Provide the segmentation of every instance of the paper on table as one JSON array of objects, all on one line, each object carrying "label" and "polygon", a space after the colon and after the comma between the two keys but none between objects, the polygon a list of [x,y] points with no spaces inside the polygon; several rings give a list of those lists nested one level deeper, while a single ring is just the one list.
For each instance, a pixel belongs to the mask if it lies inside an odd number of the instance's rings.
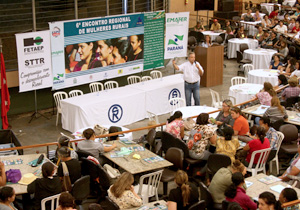
[{"label": "paper on table", "polygon": [[270,106],[262,105],[261,106],[257,108],[258,109],[252,112],[252,113],[258,115],[263,115]]},{"label": "paper on table", "polygon": [[281,185],[276,185],[271,187],[270,188],[270,189],[280,194],[281,192],[285,187]]},{"label": "paper on table", "polygon": [[246,181],[245,180],[246,187],[249,188],[253,183],[254,182]]},{"label": "paper on table", "polygon": [[275,70],[270,70],[270,73],[277,73],[279,71]]}]

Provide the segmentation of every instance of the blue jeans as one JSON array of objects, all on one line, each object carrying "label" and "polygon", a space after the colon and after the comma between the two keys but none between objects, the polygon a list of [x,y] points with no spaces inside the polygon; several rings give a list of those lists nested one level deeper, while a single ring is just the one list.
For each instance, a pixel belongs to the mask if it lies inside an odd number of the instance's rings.
[{"label": "blue jeans", "polygon": [[193,84],[192,84],[185,82],[185,90],[186,104],[187,106],[191,106],[191,96],[193,92],[193,96],[195,103],[195,105],[200,105],[200,83],[199,81],[197,82]]}]

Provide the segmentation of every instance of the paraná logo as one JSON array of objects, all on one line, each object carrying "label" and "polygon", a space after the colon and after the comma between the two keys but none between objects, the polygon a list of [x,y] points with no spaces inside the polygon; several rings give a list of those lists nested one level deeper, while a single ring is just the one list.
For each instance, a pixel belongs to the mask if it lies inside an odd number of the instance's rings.
[{"label": "paran\u00e1 logo", "polygon": [[173,39],[169,39],[168,44],[168,45],[175,44],[173,45],[178,45],[178,41],[183,41],[183,39],[184,35],[173,35],[176,37]]},{"label": "paran\u00e1 logo", "polygon": [[59,81],[62,77],[63,79],[64,74],[57,74],[57,76],[52,79],[54,80],[58,80]]}]

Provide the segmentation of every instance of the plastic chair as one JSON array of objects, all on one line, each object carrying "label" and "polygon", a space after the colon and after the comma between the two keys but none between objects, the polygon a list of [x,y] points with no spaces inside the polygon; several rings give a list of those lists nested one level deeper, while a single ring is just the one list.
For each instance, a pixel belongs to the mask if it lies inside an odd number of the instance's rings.
[{"label": "plastic chair", "polygon": [[185,100],[182,98],[173,98],[169,100],[170,112],[170,114],[174,113],[172,112],[179,108],[182,107],[186,106],[185,105]]},{"label": "plastic chair", "polygon": [[91,176],[88,175],[84,176],[75,181],[75,182],[73,185],[71,193],[75,200],[76,205],[77,205],[81,207],[83,200],[87,199],[87,198],[90,194],[90,177]]},{"label": "plastic chair", "polygon": [[230,164],[231,166],[231,160],[229,156],[221,154],[211,154],[208,159],[207,162],[207,169],[208,173],[214,175],[220,168],[229,166]]},{"label": "plastic chair", "polygon": [[218,108],[218,109],[222,108],[222,102],[220,101],[220,97],[219,93],[211,89],[209,89],[211,94],[212,100],[212,107]]},{"label": "plastic chair", "polygon": [[57,127],[58,123],[59,114],[62,114],[61,107],[61,100],[68,98],[68,94],[66,92],[60,91],[53,94],[53,96],[56,104],[57,110],[56,125]]},{"label": "plastic chair", "polygon": [[150,72],[150,75],[153,79],[162,78],[162,74],[161,71],[155,70],[154,70]]},{"label": "plastic chair", "polygon": [[188,210],[205,210],[205,204],[206,206],[205,201],[206,200],[203,200],[199,201],[191,206],[190,207]]},{"label": "plastic chair", "polygon": [[232,96],[228,96],[224,97],[222,95],[222,100],[223,102],[226,98],[227,99],[231,100],[232,104],[235,105],[236,105],[236,98]]},{"label": "plastic chair", "polygon": [[105,90],[109,89],[118,88],[119,86],[118,82],[114,81],[108,81],[104,83],[104,88]]},{"label": "plastic chair", "polygon": [[104,88],[103,84],[99,82],[94,82],[89,84],[90,91],[91,93],[94,92],[98,92],[103,90]]},{"label": "plastic chair", "polygon": [[79,90],[73,90],[69,92],[69,97],[72,98],[70,97],[75,97],[81,95],[83,95],[83,91]]},{"label": "plastic chair", "polygon": [[138,83],[141,82],[141,77],[137,76],[129,76],[128,78],[127,76],[127,81],[129,85],[132,84]]},{"label": "plastic chair", "polygon": [[[246,170],[252,173],[252,176],[256,176],[258,172],[263,171],[265,175],[266,174],[266,170],[265,166],[270,152],[271,150],[271,148],[266,148],[268,149],[264,149],[255,151],[252,153],[249,165]],[[254,160],[255,156],[259,156],[258,161],[255,167],[253,169],[254,164]]]},{"label": "plastic chair", "polygon": [[51,202],[50,210],[55,210],[59,205],[59,198],[60,194],[58,194],[56,195],[50,196],[46,198],[44,198],[41,202],[41,210],[46,210],[47,208],[46,209],[46,204],[47,202]]},{"label": "plastic chair", "polygon": [[[158,200],[158,189],[162,174],[163,170],[161,170],[141,176],[139,181],[139,185],[138,185],[134,187],[136,192],[141,196],[143,200],[143,204],[147,204],[149,200],[149,198],[155,196],[157,202]],[[147,180],[146,184],[144,184],[144,181]]]},{"label": "plastic chair", "polygon": [[142,82],[152,80],[152,77],[150,76],[143,76],[141,79]]},{"label": "plastic chair", "polygon": [[243,77],[236,76],[238,77],[233,77],[231,80],[231,86],[240,84],[247,83],[247,78]]},{"label": "plastic chair", "polygon": [[254,66],[251,64],[244,64],[243,67],[243,71],[246,78],[248,78],[248,75],[249,71],[254,70]]},{"label": "plastic chair", "polygon": [[272,171],[272,164],[273,166],[272,162],[275,162],[276,164],[277,176],[279,173],[279,163],[278,154],[280,150],[281,144],[284,138],[284,134],[280,132],[277,132],[278,136],[277,145],[277,149],[275,157],[269,162],[270,166],[270,171]]}]

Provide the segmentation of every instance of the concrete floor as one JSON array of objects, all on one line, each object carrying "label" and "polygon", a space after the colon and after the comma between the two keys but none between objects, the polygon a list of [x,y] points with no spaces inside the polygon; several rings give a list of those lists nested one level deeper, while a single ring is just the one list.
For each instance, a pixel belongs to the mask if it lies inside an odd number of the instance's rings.
[{"label": "concrete floor", "polygon": [[[55,124],[56,120],[56,115],[53,115],[52,109],[48,109],[46,110],[41,110],[41,113],[50,118],[50,120],[40,117],[38,119],[34,119],[29,125],[28,121],[30,120],[30,114],[17,115],[9,116],[9,122],[11,125],[14,132],[20,141],[22,145],[29,145],[45,143],[51,142],[55,142],[59,137],[61,132],[69,135],[70,132],[63,130],[60,121],[57,127]],[[212,89],[220,93],[220,97],[221,96],[227,97],[230,84],[230,80],[232,77],[237,75],[238,67],[236,60],[228,60],[224,59],[224,64],[226,64],[226,68],[224,68],[223,79],[223,84],[221,85],[212,87]],[[200,89],[200,101],[201,105],[211,106],[211,96],[208,88],[202,87]],[[130,129],[146,126],[148,121],[147,119],[125,126]],[[174,70],[171,62],[169,62],[166,67],[162,70],[163,76],[174,74]],[[39,147],[41,148],[28,149],[24,150],[25,154],[33,153],[38,152],[45,152],[46,148]],[[142,135],[146,133],[146,130],[133,133],[133,138],[138,138]],[[166,114],[159,116],[159,122],[165,122],[169,115],[170,114]],[[185,58],[177,59],[177,64],[181,64],[187,60]],[[54,149],[57,147],[52,147],[49,149]]]}]

